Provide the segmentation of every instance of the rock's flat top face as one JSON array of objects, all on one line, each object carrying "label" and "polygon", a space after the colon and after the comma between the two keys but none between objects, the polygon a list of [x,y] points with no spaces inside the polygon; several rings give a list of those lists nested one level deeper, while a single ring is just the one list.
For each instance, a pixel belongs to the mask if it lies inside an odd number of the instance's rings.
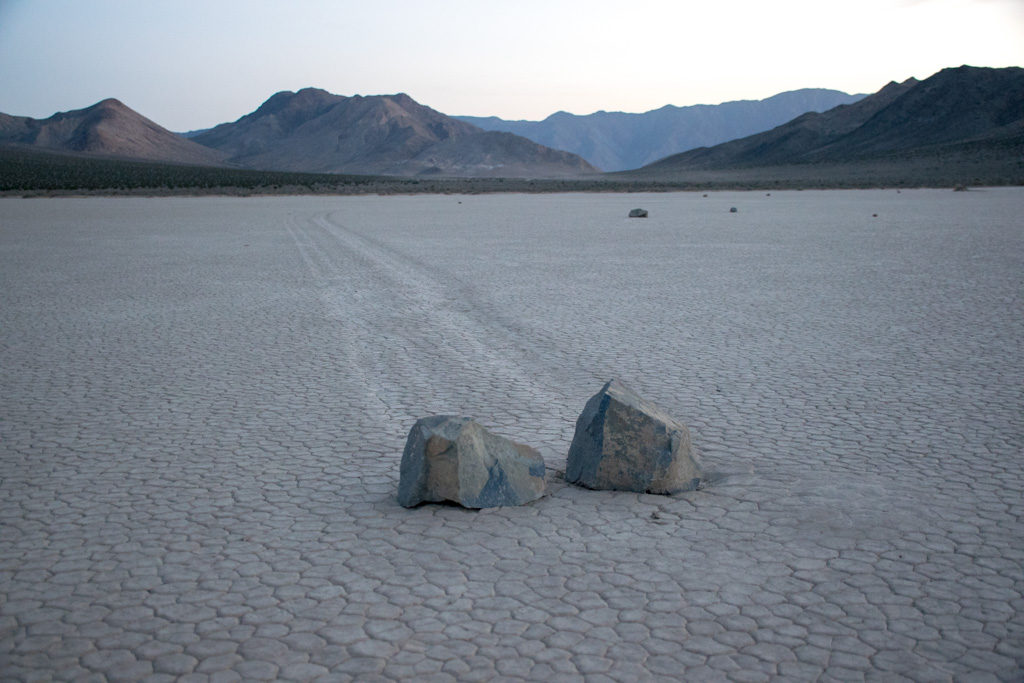
[{"label": "rock's flat top face", "polygon": [[440,415],[421,419],[411,429],[401,462],[398,502],[405,507],[412,507],[423,502],[453,502],[471,508],[480,508],[519,505],[535,500],[543,495],[545,484],[545,465],[542,456],[535,450],[491,433],[470,418]]},{"label": "rock's flat top face", "polygon": [[[219,680],[613,679],[631,680],[1019,680],[1022,668],[1024,471],[1021,414],[1024,187],[975,190],[848,191],[665,193],[623,200],[622,194],[131,199],[0,199],[0,677],[6,681],[188,678]],[[707,488],[675,496],[588,490],[550,478],[547,496],[526,506],[469,510],[439,503],[404,509],[395,501],[403,446],[417,417],[447,413],[478,416],[492,431],[538,448],[552,470],[562,470],[581,408],[609,377],[620,377],[688,426],[712,480]],[[622,218],[634,202],[651,210],[641,231]]]},{"label": "rock's flat top face", "polygon": [[668,494],[697,488],[701,477],[701,470],[686,427],[618,380],[611,380],[589,400],[577,421],[576,432],[569,451],[565,480],[590,488]]}]

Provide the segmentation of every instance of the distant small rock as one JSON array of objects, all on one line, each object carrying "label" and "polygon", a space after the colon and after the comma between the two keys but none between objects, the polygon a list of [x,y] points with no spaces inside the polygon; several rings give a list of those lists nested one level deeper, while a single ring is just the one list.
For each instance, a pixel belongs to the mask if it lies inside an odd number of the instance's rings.
[{"label": "distant small rock", "polygon": [[577,421],[575,434],[569,451],[565,475],[566,481],[593,489],[607,489],[666,494],[698,488],[703,474],[687,428],[617,380],[612,380],[588,401]]},{"label": "distant small rock", "polygon": [[729,211],[731,212],[729,213],[737,213],[738,211],[739,210],[735,207],[731,207]]},{"label": "distant small rock", "polygon": [[481,508],[521,505],[543,497],[545,489],[545,464],[542,456],[534,449],[493,434],[470,418],[440,415],[419,419],[409,433],[400,467],[398,503],[406,507],[413,507],[423,502],[453,502],[468,508]]},{"label": "distant small rock", "polygon": [[648,217],[648,211],[644,209],[640,208],[634,208],[629,212],[628,217],[633,218],[644,218]]}]

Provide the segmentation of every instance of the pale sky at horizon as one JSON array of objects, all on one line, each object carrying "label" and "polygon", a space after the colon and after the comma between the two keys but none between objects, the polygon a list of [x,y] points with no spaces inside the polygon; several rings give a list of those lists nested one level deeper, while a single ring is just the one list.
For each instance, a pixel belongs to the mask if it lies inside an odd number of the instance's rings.
[{"label": "pale sky at horizon", "polygon": [[598,110],[640,112],[671,104],[680,106],[762,98],[803,87],[832,88],[852,93],[876,91],[891,80],[928,77],[942,68],[957,66],[1024,66],[1024,0],[777,0],[719,0],[712,2],[529,0],[336,1],[316,0],[226,2],[222,0],[0,0],[0,113],[41,118],[114,97],[168,129],[179,131],[209,127],[250,113],[275,92],[313,86],[341,95],[407,93],[417,101],[447,114],[539,119],[560,110],[584,115]]}]

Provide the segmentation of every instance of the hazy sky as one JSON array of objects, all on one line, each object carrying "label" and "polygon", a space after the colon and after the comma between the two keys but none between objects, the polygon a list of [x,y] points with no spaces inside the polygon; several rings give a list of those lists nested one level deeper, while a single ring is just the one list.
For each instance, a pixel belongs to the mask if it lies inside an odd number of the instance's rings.
[{"label": "hazy sky", "polygon": [[891,80],[926,77],[947,66],[1024,66],[1024,0],[608,0],[279,0],[0,0],[0,112],[40,118],[114,97],[173,131],[203,128],[247,114],[275,92],[313,86],[343,95],[402,93],[445,113],[540,119],[560,109],[584,115],[600,109],[639,112],[669,104],[682,105],[760,98],[801,87],[827,87],[852,92],[873,92]]}]

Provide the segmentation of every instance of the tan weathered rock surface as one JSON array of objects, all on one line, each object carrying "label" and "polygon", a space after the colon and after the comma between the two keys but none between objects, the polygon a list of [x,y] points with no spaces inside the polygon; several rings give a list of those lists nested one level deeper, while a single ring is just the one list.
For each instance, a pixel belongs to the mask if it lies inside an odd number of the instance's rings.
[{"label": "tan weathered rock surface", "polygon": [[410,432],[401,462],[398,502],[405,507],[412,507],[423,502],[453,502],[469,508],[480,508],[521,505],[542,497],[545,489],[545,464],[541,455],[530,447],[493,434],[470,418],[439,415],[418,420]]}]

